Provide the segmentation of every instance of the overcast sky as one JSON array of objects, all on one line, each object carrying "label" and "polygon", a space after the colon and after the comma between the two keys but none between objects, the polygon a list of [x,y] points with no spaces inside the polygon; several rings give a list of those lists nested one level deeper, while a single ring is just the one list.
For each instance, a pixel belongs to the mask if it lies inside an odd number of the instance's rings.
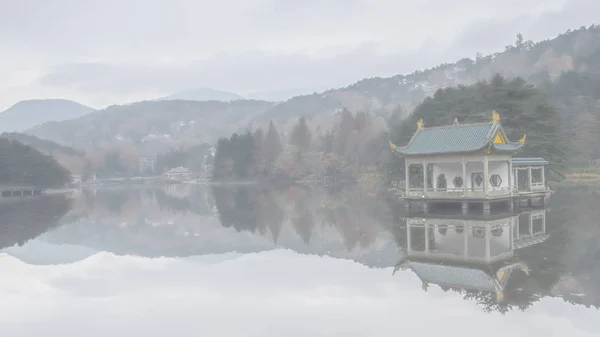
[{"label": "overcast sky", "polygon": [[34,98],[67,98],[98,108],[108,105],[153,98],[179,90],[197,87],[209,87],[241,93],[296,88],[336,87],[350,84],[365,77],[389,76],[452,61],[462,57],[474,57],[476,52],[502,51],[504,46],[513,42],[517,33],[522,32],[526,39],[538,40],[552,37],[568,29],[599,22],[600,0],[526,0],[486,0],[220,0],[164,0],[0,0],[0,111],[20,100]]}]

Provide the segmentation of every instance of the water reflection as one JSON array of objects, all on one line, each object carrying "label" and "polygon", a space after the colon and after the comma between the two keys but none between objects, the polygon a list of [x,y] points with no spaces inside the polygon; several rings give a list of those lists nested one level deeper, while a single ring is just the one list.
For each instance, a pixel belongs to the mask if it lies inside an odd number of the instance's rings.
[{"label": "water reflection", "polygon": [[[291,281],[276,273],[298,262],[303,274],[293,274],[296,279],[320,289],[332,275],[328,269],[335,268],[349,282],[376,276],[384,288],[367,290],[381,295],[397,287],[423,301],[433,301],[441,295],[458,297],[462,303],[476,305],[478,311],[490,312],[529,311],[546,299],[586,306],[595,312],[599,306],[600,252],[597,242],[600,237],[600,196],[591,189],[557,192],[549,209],[521,209],[516,213],[466,218],[461,215],[424,215],[404,214],[404,208],[394,198],[358,189],[309,189],[297,186],[282,190],[245,186],[203,188],[195,186],[174,185],[167,188],[111,189],[84,190],[70,199],[61,195],[0,204],[3,251],[30,265],[45,264],[55,268],[110,253],[110,264],[125,261],[142,265],[160,260],[149,258],[166,257],[182,261],[239,259],[238,267],[258,263],[250,258],[253,254],[274,252],[267,258],[277,260],[278,267],[262,264],[252,268],[260,268],[266,275],[260,280],[278,288]],[[212,276],[202,273],[205,283],[214,278],[215,287],[241,278],[246,282],[260,274],[232,276],[233,271]],[[183,277],[195,267],[186,265],[189,270],[171,269],[172,276]],[[370,269],[339,265],[342,261],[354,261]],[[153,283],[137,277],[135,287]],[[111,295],[110,287],[103,285],[103,296]],[[314,260],[319,256],[327,256],[329,260]],[[86,288],[86,294],[100,290]],[[145,260],[131,260],[131,256],[141,257]],[[307,257],[301,263],[297,256]],[[167,262],[153,262],[162,266]]]},{"label": "water reflection", "polygon": [[459,292],[467,299],[474,299],[484,306],[485,310],[506,312],[513,307],[524,309],[539,299],[542,291],[547,293],[548,289],[541,289],[528,286],[538,274],[537,270],[531,271],[528,265],[518,254],[519,250],[544,242],[550,237],[546,232],[546,209],[532,209],[513,216],[492,217],[485,219],[462,219],[409,217],[405,219],[407,235],[405,247],[406,255],[396,266],[396,270],[400,269],[413,271],[422,281],[422,287],[426,292],[430,284],[436,284],[446,291],[451,290]]},{"label": "water reflection", "polygon": [[71,200],[61,195],[53,195],[55,196],[33,197],[29,197],[22,199],[16,199],[8,198],[0,199],[0,248],[4,248],[14,246],[21,246],[28,241],[53,228],[59,225],[60,221],[67,213],[71,207]]}]

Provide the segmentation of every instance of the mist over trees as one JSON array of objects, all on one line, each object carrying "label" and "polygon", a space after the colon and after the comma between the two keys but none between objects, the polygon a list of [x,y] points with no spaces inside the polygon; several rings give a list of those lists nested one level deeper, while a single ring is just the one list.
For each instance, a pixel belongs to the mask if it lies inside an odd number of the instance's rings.
[{"label": "mist over trees", "polygon": [[320,125],[311,125],[305,117],[301,117],[292,127],[285,143],[271,120],[266,136],[260,128],[252,133],[248,132],[243,135],[233,134],[229,139],[221,138],[217,144],[213,176],[214,180],[242,180],[251,179],[258,176],[283,175],[294,180],[301,180],[311,176],[340,175],[349,180],[355,180],[366,171],[374,172],[386,166],[382,164],[388,151],[386,134],[387,128],[386,123],[383,119],[364,112],[358,112],[354,115],[349,110],[343,110],[336,116],[337,120],[331,129],[324,133]]}]

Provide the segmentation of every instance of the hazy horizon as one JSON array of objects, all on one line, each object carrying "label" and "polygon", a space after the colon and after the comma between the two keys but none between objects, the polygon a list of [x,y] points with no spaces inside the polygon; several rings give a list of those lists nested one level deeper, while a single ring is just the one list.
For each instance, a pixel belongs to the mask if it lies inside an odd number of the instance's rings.
[{"label": "hazy horizon", "polygon": [[567,30],[592,25],[600,4],[593,0],[568,0],[534,1],[525,9],[517,0],[480,2],[465,0],[449,3],[439,0],[403,2],[381,1],[375,4],[362,0],[323,2],[311,1],[300,4],[278,0],[230,1],[217,4],[184,0],[167,3],[159,1],[88,1],[84,4],[66,0],[49,3],[37,0],[4,3],[0,23],[0,38],[4,52],[0,72],[4,80],[0,88],[0,112],[21,100],[37,98],[59,98],[70,99],[95,108],[160,97],[181,90],[205,87],[247,95],[251,92],[260,92],[346,86],[364,78],[408,73],[465,57],[473,58],[477,52],[490,53],[503,50],[505,46],[514,42],[517,32],[534,41],[551,38]]}]

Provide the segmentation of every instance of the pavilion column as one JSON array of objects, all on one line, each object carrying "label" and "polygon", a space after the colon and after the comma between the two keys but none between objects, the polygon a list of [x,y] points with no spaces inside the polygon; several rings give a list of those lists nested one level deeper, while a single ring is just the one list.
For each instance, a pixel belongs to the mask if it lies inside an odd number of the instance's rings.
[{"label": "pavilion column", "polygon": [[423,195],[426,196],[427,196],[427,164],[425,160],[422,161],[423,175]]},{"label": "pavilion column", "polygon": [[531,166],[528,166],[529,185],[529,191],[532,191],[533,190],[532,185],[532,171]]},{"label": "pavilion column", "polygon": [[484,182],[483,180],[484,194],[486,196],[488,196],[489,180],[489,174],[488,159],[488,155],[484,156],[483,164],[484,168]]},{"label": "pavilion column", "polygon": [[425,254],[429,254],[429,226],[426,222],[425,225]]},{"label": "pavilion column", "polygon": [[412,251],[411,235],[411,225],[407,224],[406,228],[407,232],[407,246],[406,248],[407,252],[411,252]]},{"label": "pavilion column", "polygon": [[519,178],[518,180],[519,170],[517,166],[517,169],[515,171],[515,178],[514,176],[515,181],[514,185],[516,189],[516,194],[518,194],[519,190]]},{"label": "pavilion column", "polygon": [[546,214],[544,209],[544,214],[542,218],[543,222],[542,220],[542,230],[545,235],[546,231]]},{"label": "pavilion column", "polygon": [[406,157],[405,160],[405,195],[408,196],[409,196],[409,191],[410,183],[409,179],[410,175],[409,168],[409,161]]},{"label": "pavilion column", "polygon": [[529,235],[533,235],[534,234],[533,223],[533,214],[531,213],[529,213]]},{"label": "pavilion column", "polygon": [[466,163],[466,159],[463,155],[461,162],[462,160],[462,175],[463,183],[462,188],[463,186],[463,196],[466,196],[467,184],[467,180]]},{"label": "pavilion column", "polygon": [[489,262],[491,258],[490,242],[491,238],[491,233],[489,225],[486,225],[485,228],[485,241],[486,239],[485,246],[485,256],[486,262]]},{"label": "pavilion column", "polygon": [[541,175],[542,183],[545,190],[546,185],[545,180],[545,167],[543,166],[540,167],[541,171]]},{"label": "pavilion column", "polygon": [[467,258],[468,256],[468,237],[469,237],[467,233],[469,232],[468,229],[469,229],[467,224],[466,223],[463,225],[464,231],[463,229],[464,243],[464,258]]},{"label": "pavilion column", "polygon": [[510,158],[507,163],[508,167],[508,183],[509,191],[512,196],[513,193],[513,186],[512,179],[513,181],[512,172],[512,161]]}]

